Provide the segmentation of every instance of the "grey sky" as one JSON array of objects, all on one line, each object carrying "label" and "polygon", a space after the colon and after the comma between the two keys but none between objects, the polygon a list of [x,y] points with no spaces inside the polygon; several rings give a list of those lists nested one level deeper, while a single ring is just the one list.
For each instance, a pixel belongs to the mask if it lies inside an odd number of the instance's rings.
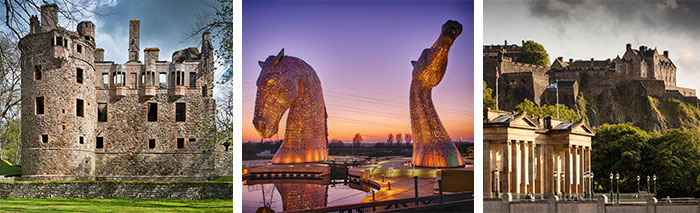
[{"label": "grey sky", "polygon": [[[163,0],[125,1],[121,0],[112,6],[102,7],[99,12],[112,14],[107,16],[95,16],[92,21],[96,24],[96,39],[97,47],[105,49],[105,59],[117,63],[125,63],[128,58],[128,33],[129,19],[140,19],[140,57],[143,61],[143,48],[156,47],[160,49],[160,60],[171,61],[172,52],[192,46],[200,48],[199,36],[189,40],[185,40],[185,35],[191,31],[196,22],[196,16],[208,7],[200,1],[194,0]],[[214,0],[204,1],[215,5]]]},{"label": "grey sky", "polygon": [[642,45],[658,49],[659,53],[669,49],[671,59],[678,68],[677,78],[678,86],[700,89],[700,60],[696,51],[700,48],[700,41],[694,38],[700,37],[700,1],[678,1],[672,0],[638,1],[621,0],[613,1],[585,0],[566,1],[556,0],[526,1],[502,1],[484,0],[484,44],[503,44],[504,40],[519,44],[523,40],[533,40],[543,45],[550,55],[550,62],[558,57],[589,60],[590,58],[605,59],[624,54],[626,44],[630,42],[635,49]]}]

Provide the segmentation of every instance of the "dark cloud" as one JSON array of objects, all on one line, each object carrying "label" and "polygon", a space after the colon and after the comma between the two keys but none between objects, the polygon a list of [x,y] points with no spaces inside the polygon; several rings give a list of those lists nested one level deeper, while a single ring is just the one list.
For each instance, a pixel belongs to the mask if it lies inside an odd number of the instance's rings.
[{"label": "dark cloud", "polygon": [[695,35],[700,33],[700,1],[681,1],[671,0],[639,1],[619,0],[615,1],[593,0],[575,0],[571,1],[557,0],[541,0],[539,1],[530,1],[528,4],[530,13],[534,16],[539,18],[548,19],[560,24],[565,25],[594,22],[612,22],[622,28],[630,27],[635,28],[646,28],[650,30],[671,30],[682,33],[689,33]]}]

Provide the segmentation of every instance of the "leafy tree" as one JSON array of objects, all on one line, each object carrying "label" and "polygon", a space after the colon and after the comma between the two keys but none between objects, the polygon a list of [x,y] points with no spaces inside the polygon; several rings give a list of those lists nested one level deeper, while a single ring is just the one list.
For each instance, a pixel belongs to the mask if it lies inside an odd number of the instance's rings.
[{"label": "leafy tree", "polygon": [[495,109],[495,101],[492,94],[493,92],[493,90],[487,87],[487,86],[486,82],[483,82],[483,107],[486,108]]},{"label": "leafy tree", "polygon": [[592,162],[591,166],[594,173],[594,180],[600,187],[596,190],[606,192],[610,191],[610,180],[609,175],[612,171],[615,174],[620,174],[620,190],[624,192],[631,192],[636,191],[636,176],[643,173],[645,163],[642,161],[643,151],[650,149],[647,142],[650,137],[646,132],[634,126],[630,123],[622,124],[605,124],[600,126],[596,129],[597,133],[592,139],[592,151],[591,156]]},{"label": "leafy tree", "polygon": [[[649,154],[645,155],[648,159],[646,160],[644,174],[651,176],[656,174],[657,178],[657,190],[660,195],[667,195],[676,197],[685,196],[692,196],[696,197],[700,196],[700,145],[696,136],[692,133],[684,130],[674,129],[670,129],[658,136],[649,140],[650,145],[654,147],[649,150]],[[650,188],[653,192],[653,181],[650,181]],[[645,180],[641,184],[646,185]]]},{"label": "leafy tree", "polygon": [[519,55],[516,59],[516,62],[526,63],[531,64],[545,66],[549,65],[549,56],[544,47],[538,43],[531,40],[529,40],[522,44]]},{"label": "leafy tree", "polygon": [[[526,111],[528,114],[542,116],[551,116],[556,118],[557,114],[557,109],[556,105],[544,105],[540,107],[535,105],[534,103],[527,99],[526,99],[515,107],[515,111],[520,112]],[[579,116],[576,112],[564,105],[559,104],[559,119],[568,120],[572,120],[576,121],[581,120],[581,116]]]}]

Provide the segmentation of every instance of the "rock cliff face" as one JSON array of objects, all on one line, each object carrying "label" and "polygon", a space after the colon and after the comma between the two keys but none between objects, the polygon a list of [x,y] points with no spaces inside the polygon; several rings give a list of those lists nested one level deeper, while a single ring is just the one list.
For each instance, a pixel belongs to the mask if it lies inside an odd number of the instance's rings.
[{"label": "rock cliff face", "polygon": [[647,131],[662,131],[667,129],[678,128],[693,130],[700,130],[700,110],[689,104],[671,97],[655,96],[640,94],[636,91],[639,87],[628,85],[621,85],[613,88],[606,89],[597,95],[583,90],[577,101],[576,108],[580,113],[585,114],[591,126],[598,126],[607,123],[624,123],[629,122]]}]

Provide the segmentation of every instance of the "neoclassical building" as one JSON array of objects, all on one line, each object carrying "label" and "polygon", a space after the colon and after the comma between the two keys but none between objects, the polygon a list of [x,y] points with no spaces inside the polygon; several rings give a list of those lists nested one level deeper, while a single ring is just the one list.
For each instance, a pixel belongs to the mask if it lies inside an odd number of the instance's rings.
[{"label": "neoclassical building", "polygon": [[494,197],[503,193],[522,194],[531,193],[535,194],[572,193],[588,193],[590,189],[590,175],[591,147],[591,138],[596,134],[584,121],[570,121],[554,119],[550,117],[542,117],[532,116],[525,113],[515,113],[500,111],[488,110],[484,115],[483,131],[484,137],[484,183],[489,185],[484,187],[484,197]]}]

